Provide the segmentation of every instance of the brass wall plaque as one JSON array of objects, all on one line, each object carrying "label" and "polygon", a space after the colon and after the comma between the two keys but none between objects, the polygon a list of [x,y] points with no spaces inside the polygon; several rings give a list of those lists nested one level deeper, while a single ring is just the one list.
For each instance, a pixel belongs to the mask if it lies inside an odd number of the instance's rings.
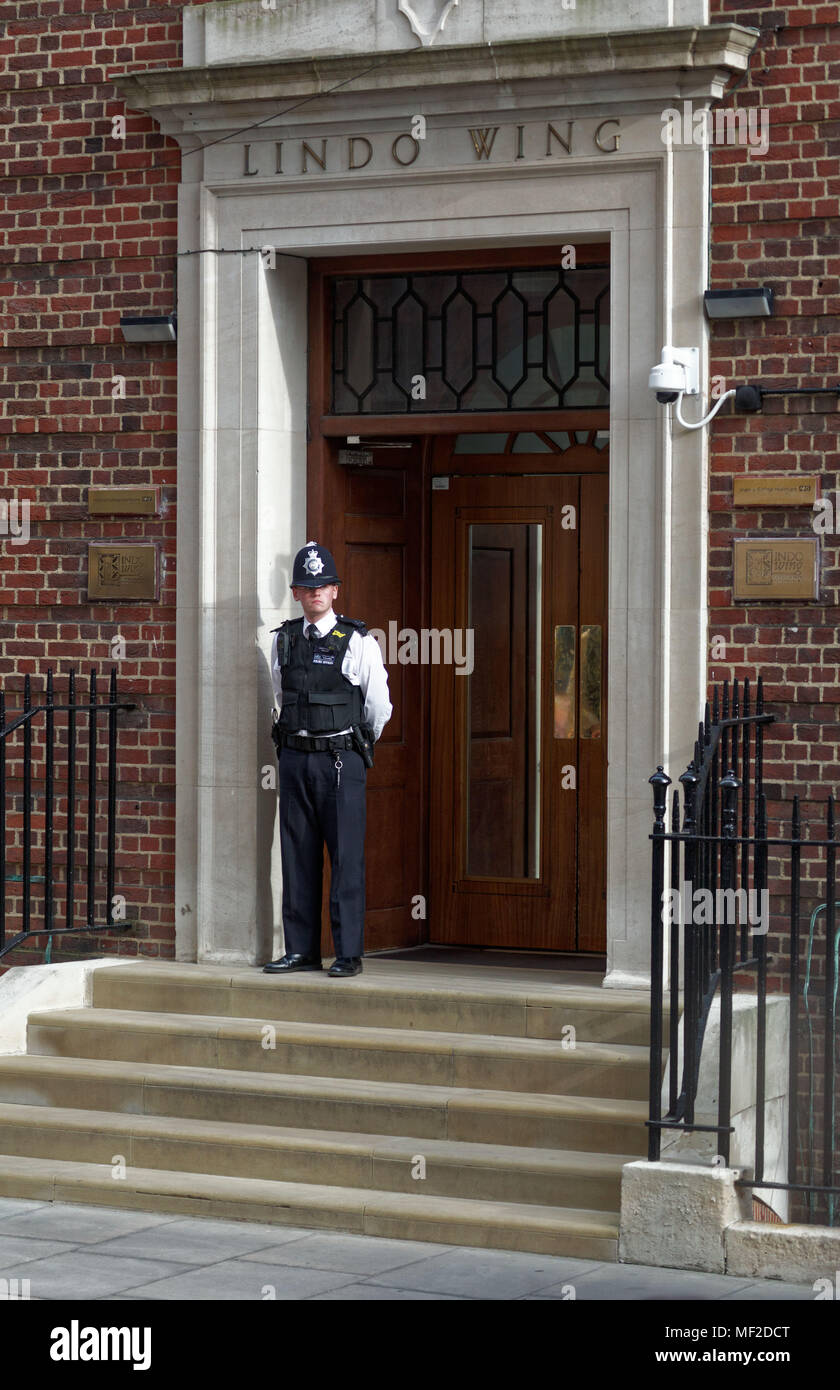
[{"label": "brass wall plaque", "polygon": [[734,541],[734,600],[763,599],[769,600],[792,599],[812,600],[818,598],[818,558],[817,539],[779,539],[775,540],[743,539]]},{"label": "brass wall plaque", "polygon": [[88,515],[117,514],[144,515],[157,515],[159,511],[159,486],[139,486],[90,487],[88,491]]},{"label": "brass wall plaque", "polygon": [[733,481],[733,506],[774,507],[812,507],[817,497],[817,477],[798,474],[782,475],[757,475],[736,477]]},{"label": "brass wall plaque", "polygon": [[88,595],[90,599],[127,601],[141,599],[158,599],[157,547],[149,544],[119,544],[93,543],[88,545]]}]

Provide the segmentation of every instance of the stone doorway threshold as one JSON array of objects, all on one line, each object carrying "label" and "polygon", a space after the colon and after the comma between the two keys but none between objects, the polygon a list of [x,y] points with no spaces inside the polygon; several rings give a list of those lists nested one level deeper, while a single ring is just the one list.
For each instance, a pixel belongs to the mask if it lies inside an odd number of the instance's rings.
[{"label": "stone doorway threshold", "polygon": [[430,943],[416,947],[374,952],[368,957],[381,960],[410,961],[423,964],[489,967],[497,968],[590,973],[603,977],[606,970],[606,956],[602,954],[578,955],[544,952],[520,951],[449,946]]}]

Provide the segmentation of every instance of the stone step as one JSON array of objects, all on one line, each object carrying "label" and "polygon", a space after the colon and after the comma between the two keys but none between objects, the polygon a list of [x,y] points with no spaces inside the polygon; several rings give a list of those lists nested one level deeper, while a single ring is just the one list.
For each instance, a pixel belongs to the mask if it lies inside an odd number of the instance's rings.
[{"label": "stone step", "polygon": [[570,1048],[554,1040],[351,1026],[341,1024],[272,1022],[268,1024],[256,1019],[82,1008],[33,1012],[28,1021],[28,1049],[30,1053],[242,1070],[385,1081],[506,1091],[644,1099],[648,1092],[649,1049],[639,1046],[581,1042]]},{"label": "stone step", "polygon": [[520,1251],[605,1261],[617,1259],[618,1218],[614,1214],[531,1204],[469,1200],[448,1197],[150,1169],[130,1169],[124,1179],[115,1179],[110,1163],[101,1165],[44,1158],[0,1156],[0,1195],[240,1220],[441,1243]]},{"label": "stone step", "polygon": [[617,1212],[620,1204],[621,1167],[636,1155],[605,1155],[411,1137],[336,1132],[0,1103],[0,1154],[106,1165],[122,1160],[128,1169],[155,1169],[417,1194]]},{"label": "stone step", "polygon": [[573,1027],[579,1041],[648,1045],[650,1014],[648,998],[638,991],[603,989],[571,973],[446,967],[366,957],[364,974],[347,981],[332,981],[323,973],[299,973],[286,977],[264,975],[259,967],[231,967],[165,962],[134,963],[96,971],[93,984],[94,1007],[308,1023],[334,1023],[339,1019],[348,1025],[559,1039],[568,1038]]},{"label": "stone step", "polygon": [[0,1056],[0,1102],[198,1119],[211,1121],[483,1143],[543,1149],[576,1150],[594,1154],[643,1155],[647,1148],[647,1105],[640,1101],[594,1097],[524,1094],[481,1088],[456,1088],[337,1077],[319,1077],[156,1063],[25,1054]]}]

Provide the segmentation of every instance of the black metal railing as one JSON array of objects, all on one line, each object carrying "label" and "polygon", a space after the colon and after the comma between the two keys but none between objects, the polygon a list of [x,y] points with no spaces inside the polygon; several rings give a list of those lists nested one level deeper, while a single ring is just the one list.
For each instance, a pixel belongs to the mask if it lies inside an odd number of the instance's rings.
[{"label": "black metal railing", "polygon": [[[117,712],[135,709],[135,705],[118,700],[115,668],[111,670],[108,699],[99,701],[95,671],[90,672],[87,701],[76,699],[76,672],[69,673],[66,702],[56,701],[52,669],[47,671],[44,704],[32,704],[31,676],[25,675],[21,711],[7,721],[6,694],[0,689],[0,883],[3,889],[0,904],[0,958],[31,937],[126,928],[115,919],[114,898],[115,874],[117,762]],[[107,728],[107,781],[105,823],[105,887],[104,920],[97,922],[98,752],[100,717]],[[87,716],[86,760],[87,798],[80,796],[79,767],[85,760],[80,754],[79,724]],[[85,917],[78,921],[77,888],[86,887]],[[9,920],[17,917],[21,928],[8,937]],[[33,886],[42,885],[40,906],[33,902]],[[55,880],[64,878],[63,904],[59,900]],[[76,881],[80,867],[84,874],[83,886]],[[36,864],[44,866],[42,875],[32,872]],[[20,883],[20,894],[13,894],[12,885]],[[43,727],[43,744],[36,736]],[[20,874],[8,871],[20,865]]]},{"label": "black metal railing", "polygon": [[[729,1164],[733,1126],[731,1122],[733,991],[743,981],[756,1000],[755,1140],[752,1172],[740,1180],[743,1186],[801,1194],[811,1219],[834,1220],[838,1187],[835,1152],[837,1060],[836,1000],[838,981],[835,809],[832,796],[826,804],[824,838],[804,838],[799,798],[792,800],[789,834],[769,835],[763,775],[763,729],[775,716],[764,711],[760,680],[754,710],[746,681],[740,704],[737,681],[730,702],[728,682],[706,710],[691,763],[679,779],[683,797],[674,789],[669,831],[666,826],[668,778],[660,767],[652,778],[654,805],[651,928],[652,993],[650,1078],[649,1159],[659,1159],[663,1130],[703,1131],[717,1134],[717,1153]],[[765,1179],[768,964],[776,975],[775,992],[789,995],[787,1182]],[[712,1001],[720,991],[720,1033],[717,1124],[696,1123],[695,1112],[705,1029]],[[669,1079],[667,1115],[662,1115],[664,984],[663,973],[667,931],[669,952]],[[683,1065],[680,1079],[677,1066],[681,1002],[683,1007]],[[666,846],[670,846],[669,885],[666,889]],[[823,991],[818,1015],[811,1003]],[[802,874],[803,856],[808,864],[807,879]]]}]

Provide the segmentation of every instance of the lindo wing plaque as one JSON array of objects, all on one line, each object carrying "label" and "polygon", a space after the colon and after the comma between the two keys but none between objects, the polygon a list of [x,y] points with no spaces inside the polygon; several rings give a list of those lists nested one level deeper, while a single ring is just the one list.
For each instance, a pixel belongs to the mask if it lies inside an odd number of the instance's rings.
[{"label": "lindo wing plaque", "polygon": [[783,600],[792,599],[813,600],[818,597],[817,539],[775,539],[775,540],[743,539],[734,541],[734,596],[735,601],[750,599]]},{"label": "lindo wing plaque", "polygon": [[88,597],[93,600],[124,601],[157,599],[157,548],[149,544],[118,544],[97,543],[88,545]]}]

